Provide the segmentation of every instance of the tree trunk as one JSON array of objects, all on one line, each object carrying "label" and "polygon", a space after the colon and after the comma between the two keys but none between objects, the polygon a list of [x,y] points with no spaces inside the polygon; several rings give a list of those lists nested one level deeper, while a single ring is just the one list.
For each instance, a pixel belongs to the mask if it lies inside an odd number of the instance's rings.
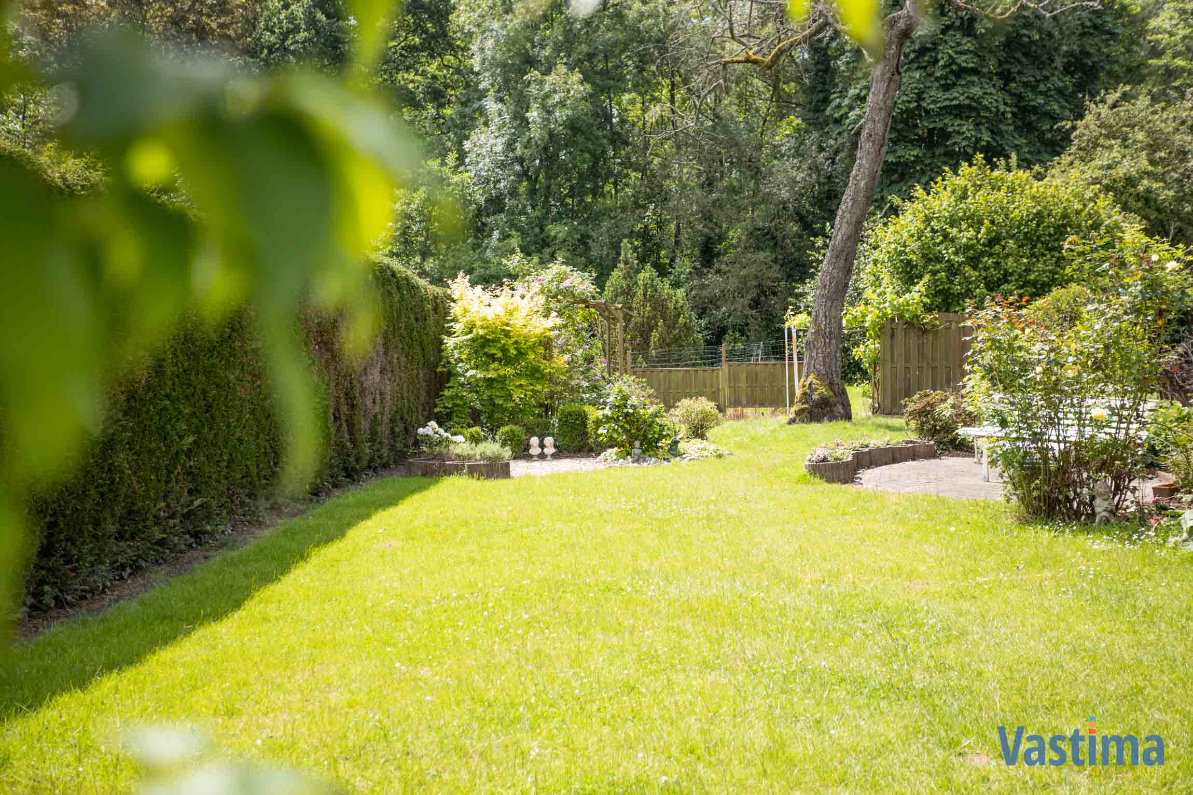
[{"label": "tree trunk", "polygon": [[900,10],[886,19],[884,55],[874,67],[854,165],[836,217],[829,246],[818,278],[806,348],[806,372],[808,378],[815,378],[832,393],[819,400],[811,399],[818,389],[800,389],[807,401],[804,410],[795,416],[803,421],[852,420],[852,415],[842,371],[843,314],[845,299],[866,215],[875,195],[887,147],[889,128],[901,79],[900,62],[904,48],[917,23],[912,3],[905,0]]}]

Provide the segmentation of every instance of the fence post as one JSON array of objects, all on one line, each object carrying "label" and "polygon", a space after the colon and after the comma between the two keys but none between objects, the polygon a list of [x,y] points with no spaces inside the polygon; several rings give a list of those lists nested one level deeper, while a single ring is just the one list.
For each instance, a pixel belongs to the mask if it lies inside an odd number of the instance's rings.
[{"label": "fence post", "polygon": [[790,400],[789,377],[788,364],[789,358],[788,354],[789,350],[789,338],[786,327],[784,329],[784,359],[783,363],[784,379],[785,403],[785,408],[786,414],[790,414]]},{"label": "fence post", "polygon": [[729,397],[730,388],[727,364],[727,343],[722,343],[720,376],[719,380],[720,394],[722,410],[727,412],[730,408]]}]

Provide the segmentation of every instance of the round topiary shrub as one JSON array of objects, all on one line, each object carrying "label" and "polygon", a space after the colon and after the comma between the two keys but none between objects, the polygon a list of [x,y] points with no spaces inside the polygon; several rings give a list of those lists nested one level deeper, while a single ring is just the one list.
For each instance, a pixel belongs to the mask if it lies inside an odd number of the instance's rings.
[{"label": "round topiary shrub", "polygon": [[708,431],[722,422],[722,418],[715,403],[704,397],[686,398],[678,402],[671,410],[671,416],[673,420],[686,427],[690,438],[699,439],[706,439]]},{"label": "round topiary shrub", "polygon": [[484,440],[484,433],[480,427],[473,426],[464,430],[463,435],[467,443],[474,444],[481,444]]},{"label": "round topiary shrub", "polygon": [[589,449],[588,423],[588,415],[583,405],[565,405],[560,408],[557,416],[555,440],[557,448],[565,452],[581,452]]},{"label": "round topiary shrub", "polygon": [[516,456],[521,454],[525,449],[528,436],[524,428],[517,425],[507,425],[500,428],[496,435],[496,440],[497,444],[510,450],[512,455]]}]

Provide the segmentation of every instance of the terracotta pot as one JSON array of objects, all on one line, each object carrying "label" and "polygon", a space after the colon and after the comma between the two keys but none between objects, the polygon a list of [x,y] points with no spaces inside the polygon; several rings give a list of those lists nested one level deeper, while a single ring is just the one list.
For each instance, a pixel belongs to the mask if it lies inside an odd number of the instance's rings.
[{"label": "terracotta pot", "polygon": [[844,461],[839,461],[818,463],[806,462],[805,469],[813,476],[830,483],[848,484],[853,482],[856,474],[856,466],[852,458]]}]

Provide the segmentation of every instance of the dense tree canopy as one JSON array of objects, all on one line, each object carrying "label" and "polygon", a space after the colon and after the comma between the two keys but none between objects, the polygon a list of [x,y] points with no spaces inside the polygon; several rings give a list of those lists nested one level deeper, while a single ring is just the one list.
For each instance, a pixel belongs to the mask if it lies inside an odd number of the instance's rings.
[{"label": "dense tree canopy", "polygon": [[[440,284],[464,270],[475,283],[492,284],[514,276],[506,265],[513,252],[591,272],[603,291],[627,249],[636,264],[633,279],[658,280],[654,293],[683,297],[684,324],[672,339],[713,344],[725,339],[775,338],[788,305],[805,303],[852,163],[873,60],[833,24],[812,24],[799,53],[762,68],[732,68],[718,6],[695,0],[673,4],[619,0],[586,17],[570,14],[564,0],[410,0],[396,19],[372,77],[425,142],[422,180],[397,196],[385,253]],[[976,156],[1013,160],[1021,167],[1050,164],[1076,142],[1060,163],[1080,162],[1085,178],[1146,220],[1150,230],[1185,239],[1189,228],[1185,148],[1168,131],[1188,130],[1193,14],[1189,0],[1157,0],[1142,7],[1116,0],[1050,17],[1021,15],[996,22],[941,0],[926,10],[901,60],[902,78],[874,214],[896,214],[891,198],[904,198]],[[340,71],[356,28],[340,0],[110,0],[105,3],[28,0],[14,39],[19,57],[62,59],[87,25],[135,25],[155,39],[186,47],[218,47],[259,69],[283,69],[301,61]],[[5,150],[37,161],[56,184],[75,192],[94,189],[102,181],[83,153],[62,150],[49,123],[55,107],[45,85],[10,93],[0,114],[0,142]],[[1145,121],[1135,98],[1102,98],[1125,80],[1139,84],[1152,102]]]}]

